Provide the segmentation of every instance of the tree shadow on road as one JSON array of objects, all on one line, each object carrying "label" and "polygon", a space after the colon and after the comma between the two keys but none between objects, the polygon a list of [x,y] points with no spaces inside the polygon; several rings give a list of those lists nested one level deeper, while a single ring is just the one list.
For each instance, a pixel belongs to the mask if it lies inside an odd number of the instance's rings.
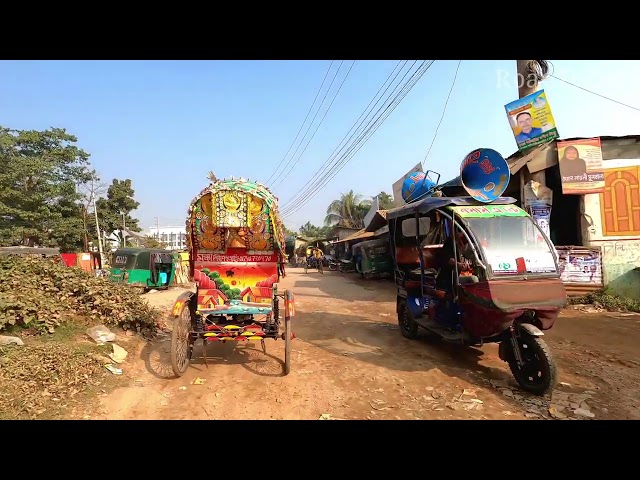
[{"label": "tree shadow on road", "polygon": [[[222,365],[238,365],[259,376],[270,377],[284,377],[284,364],[283,360],[273,355],[264,352],[252,342],[248,342],[238,345],[234,342],[223,343],[217,342],[208,344],[206,362],[202,350],[203,346],[201,341],[197,340],[187,374],[191,370],[195,372],[205,373],[207,369]],[[162,379],[173,379],[177,378],[173,372],[171,365],[170,352],[170,339],[165,339],[147,343],[141,352],[140,357],[144,362],[147,371],[157,378]]]}]

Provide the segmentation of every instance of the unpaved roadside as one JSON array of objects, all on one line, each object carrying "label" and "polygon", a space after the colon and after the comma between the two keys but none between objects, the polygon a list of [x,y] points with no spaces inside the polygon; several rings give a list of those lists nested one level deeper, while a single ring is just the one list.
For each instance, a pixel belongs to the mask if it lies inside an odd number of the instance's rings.
[{"label": "unpaved roadside", "polygon": [[[551,418],[549,407],[557,418],[586,418],[572,411],[592,411],[596,418],[637,418],[638,355],[632,346],[640,337],[640,317],[618,317],[566,312],[547,336],[559,363],[561,385],[551,402],[519,392],[506,365],[498,359],[496,344],[478,348],[464,348],[425,338],[409,341],[399,334],[395,316],[395,292],[391,283],[359,280],[357,276],[328,272],[323,275],[291,269],[281,285],[294,290],[297,302],[297,315],[294,320],[293,364],[290,376],[282,376],[283,341],[268,341],[266,356],[257,345],[212,344],[207,348],[208,366],[199,358],[194,359],[187,373],[179,379],[173,378],[168,360],[169,338],[147,343],[132,339],[128,340],[129,357],[123,367],[131,386],[118,389],[102,399],[101,419],[317,419],[321,416],[346,419],[474,419]],[[144,295],[149,302],[168,311],[181,289]],[[204,379],[204,384],[191,384],[195,379]]]}]

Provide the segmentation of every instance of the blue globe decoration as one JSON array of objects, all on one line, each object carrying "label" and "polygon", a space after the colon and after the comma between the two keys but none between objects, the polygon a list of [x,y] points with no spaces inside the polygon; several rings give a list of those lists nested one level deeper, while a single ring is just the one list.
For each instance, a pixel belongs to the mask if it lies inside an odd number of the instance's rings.
[{"label": "blue globe decoration", "polygon": [[409,203],[417,199],[426,197],[427,192],[431,189],[436,186],[434,182],[427,177],[425,173],[421,172],[414,172],[403,181],[401,195],[405,202]]}]

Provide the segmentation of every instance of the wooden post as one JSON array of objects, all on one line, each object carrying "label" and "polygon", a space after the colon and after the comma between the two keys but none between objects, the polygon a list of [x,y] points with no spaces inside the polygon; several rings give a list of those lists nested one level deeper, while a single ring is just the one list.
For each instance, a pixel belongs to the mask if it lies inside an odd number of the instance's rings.
[{"label": "wooden post", "polygon": [[[529,64],[530,60],[517,60],[517,81],[519,98],[522,98],[538,90],[539,90],[539,84],[536,76],[528,73],[527,65]],[[545,170],[531,174],[531,179],[538,182],[541,186],[546,186]],[[524,199],[524,189],[521,192],[522,197],[520,198]],[[521,170],[520,175],[525,174]]]}]

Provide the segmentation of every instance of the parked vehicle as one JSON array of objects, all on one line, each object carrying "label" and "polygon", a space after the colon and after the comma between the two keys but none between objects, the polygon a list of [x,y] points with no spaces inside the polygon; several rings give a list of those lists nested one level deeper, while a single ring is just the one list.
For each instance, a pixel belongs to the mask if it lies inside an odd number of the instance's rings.
[{"label": "parked vehicle", "polygon": [[390,277],[393,273],[393,264],[388,240],[374,239],[361,242],[359,244],[361,255],[361,273],[365,279]]},{"label": "parked vehicle", "polygon": [[166,250],[160,249],[134,248],[120,248],[113,253],[110,270],[110,277],[112,281],[126,283],[138,288],[142,294],[152,289],[165,290],[172,284],[175,273],[175,264],[172,254]]},{"label": "parked vehicle", "polygon": [[549,348],[541,337],[552,327],[566,301],[566,292],[560,277],[554,246],[545,234],[525,211],[515,205],[516,199],[501,196],[509,181],[509,169],[505,160],[494,150],[481,149],[471,152],[462,164],[461,177],[469,196],[457,197],[428,196],[387,212],[397,294],[397,313],[401,334],[410,339],[417,338],[419,327],[447,341],[470,345],[498,342],[500,358],[508,364],[515,378],[524,390],[540,395],[552,391],[557,379],[556,366]]}]

